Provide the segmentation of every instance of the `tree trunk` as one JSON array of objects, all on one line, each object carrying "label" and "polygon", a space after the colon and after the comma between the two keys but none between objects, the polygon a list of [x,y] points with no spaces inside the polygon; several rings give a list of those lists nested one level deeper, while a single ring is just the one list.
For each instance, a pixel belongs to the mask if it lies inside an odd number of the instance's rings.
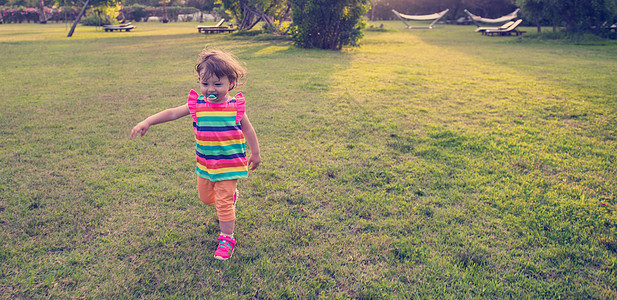
[{"label": "tree trunk", "polygon": [[540,20],[539,16],[536,16],[535,19],[537,27],[537,33],[541,33],[541,27]]},{"label": "tree trunk", "polygon": [[167,13],[166,4],[166,2],[164,2],[163,5],[163,15],[164,13],[163,19],[163,23],[168,23],[169,21]]},{"label": "tree trunk", "polygon": [[68,37],[72,37],[73,34],[77,25],[84,14],[89,4],[90,0],[86,0],[82,9],[76,18],[67,36]]},{"label": "tree trunk", "polygon": [[574,16],[573,16],[570,14],[562,14],[562,18],[564,19],[566,24],[565,25],[566,32],[571,33],[575,31],[576,31],[577,28],[575,27]]},{"label": "tree trunk", "polygon": [[332,40],[330,43],[330,50],[341,50],[342,48],[343,43],[340,39],[340,29],[339,31],[340,25],[340,21],[337,21],[337,23],[333,33],[334,34],[331,38]]},{"label": "tree trunk", "polygon": [[572,22],[570,21],[566,21],[566,31],[569,32],[573,32],[574,30],[574,26]]},{"label": "tree trunk", "polygon": [[47,18],[45,14],[45,11],[44,0],[40,0],[40,4],[41,8],[40,9],[39,21],[42,25],[43,24],[47,23]]},{"label": "tree trunk", "polygon": [[275,33],[280,35],[281,33],[279,29],[270,18],[270,17],[264,14],[261,14],[259,18],[265,21],[272,29]]},{"label": "tree trunk", "polygon": [[261,21],[261,18],[257,18],[255,21],[246,28],[243,29],[245,30],[250,30]]}]

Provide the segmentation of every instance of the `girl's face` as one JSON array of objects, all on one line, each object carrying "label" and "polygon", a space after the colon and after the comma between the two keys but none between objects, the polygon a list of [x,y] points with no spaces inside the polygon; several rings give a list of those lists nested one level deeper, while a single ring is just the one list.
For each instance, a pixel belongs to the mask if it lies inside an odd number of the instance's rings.
[{"label": "girl's face", "polygon": [[212,75],[212,76],[206,79],[199,78],[201,95],[202,93],[208,102],[217,103],[221,103],[226,101],[227,95],[229,90],[232,84],[227,76],[223,76],[219,79],[216,75]]}]

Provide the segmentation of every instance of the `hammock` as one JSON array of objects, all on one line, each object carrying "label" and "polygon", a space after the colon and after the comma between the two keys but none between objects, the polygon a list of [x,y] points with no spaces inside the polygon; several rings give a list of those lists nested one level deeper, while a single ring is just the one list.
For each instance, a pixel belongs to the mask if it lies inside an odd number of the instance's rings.
[{"label": "hammock", "polygon": [[480,16],[475,15],[470,12],[466,9],[464,11],[470,18],[478,27],[481,26],[477,23],[479,22],[488,23],[503,23],[514,19],[517,18],[518,13],[520,9],[518,7],[516,10],[509,14],[501,17],[499,18],[492,19],[488,18],[483,18]]},{"label": "hammock", "polygon": [[[393,13],[400,18],[402,22],[406,24],[406,28],[410,29],[420,29],[418,28],[427,29],[433,29],[433,25],[439,21],[449,10],[449,8],[441,12],[427,15],[408,15],[402,14],[393,9]],[[412,21],[427,21],[434,20],[430,25],[426,26],[410,26],[405,20]]]}]

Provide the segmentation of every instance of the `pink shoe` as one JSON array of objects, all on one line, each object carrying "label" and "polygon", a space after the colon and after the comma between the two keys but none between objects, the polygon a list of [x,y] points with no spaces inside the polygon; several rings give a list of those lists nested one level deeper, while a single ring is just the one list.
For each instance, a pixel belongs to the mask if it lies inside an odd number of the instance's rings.
[{"label": "pink shoe", "polygon": [[229,236],[225,236],[221,235],[220,237],[219,235],[219,242],[216,252],[215,250],[214,258],[220,260],[226,260],[230,258],[232,256],[233,252],[236,242],[233,238]]}]

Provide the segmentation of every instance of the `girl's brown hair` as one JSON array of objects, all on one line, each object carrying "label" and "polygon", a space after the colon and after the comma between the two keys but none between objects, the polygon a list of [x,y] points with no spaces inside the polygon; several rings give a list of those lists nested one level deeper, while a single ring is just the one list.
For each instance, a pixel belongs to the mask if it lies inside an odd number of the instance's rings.
[{"label": "girl's brown hair", "polygon": [[232,84],[229,90],[232,90],[238,86],[238,80],[246,75],[247,71],[246,70],[235,57],[230,54],[217,50],[212,50],[204,49],[199,56],[199,61],[196,65],[195,68],[201,80],[207,79],[213,76],[213,75],[219,78],[226,76]]}]

